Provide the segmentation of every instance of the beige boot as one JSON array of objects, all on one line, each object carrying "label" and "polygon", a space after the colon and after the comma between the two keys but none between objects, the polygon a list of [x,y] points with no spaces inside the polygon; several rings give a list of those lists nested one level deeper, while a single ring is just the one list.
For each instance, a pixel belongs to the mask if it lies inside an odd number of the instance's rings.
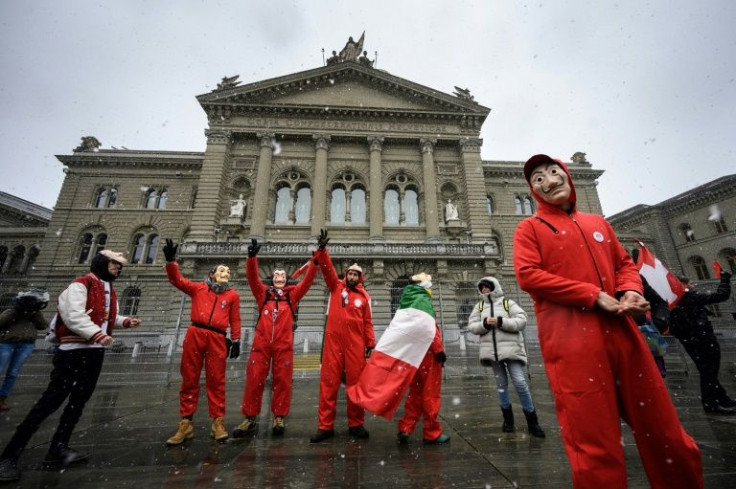
[{"label": "beige boot", "polygon": [[213,419],[211,430],[211,435],[215,440],[220,441],[226,440],[229,436],[225,428],[224,421],[224,417],[218,417]]},{"label": "beige boot", "polygon": [[173,436],[166,441],[167,445],[172,446],[178,445],[182,443],[186,440],[194,438],[194,430],[192,421],[187,419],[182,419],[179,423],[177,432]]}]

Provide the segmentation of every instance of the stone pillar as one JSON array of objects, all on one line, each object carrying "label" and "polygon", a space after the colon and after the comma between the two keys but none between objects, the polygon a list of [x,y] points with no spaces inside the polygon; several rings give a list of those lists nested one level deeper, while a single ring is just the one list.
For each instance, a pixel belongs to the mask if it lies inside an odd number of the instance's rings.
[{"label": "stone pillar", "polygon": [[265,241],[265,228],[268,210],[269,209],[268,202],[271,174],[271,170],[273,151],[273,140],[275,136],[273,133],[257,133],[256,135],[260,144],[260,152],[257,171],[254,195],[252,217],[249,239],[254,238],[260,241]]},{"label": "stone pillar", "polygon": [[214,229],[218,226],[221,198],[223,194],[223,178],[232,139],[232,131],[220,129],[207,129],[205,133],[207,140],[207,145],[204,156],[198,189],[196,203],[192,217],[189,241],[214,241],[215,237]]},{"label": "stone pillar", "polygon": [[327,190],[327,156],[329,149],[330,135],[317,134],[313,136],[315,143],[315,167],[314,184],[312,206],[312,220],[311,233],[312,237],[317,237],[321,229],[325,227],[325,217]]},{"label": "stone pillar", "polygon": [[438,215],[437,194],[437,184],[433,152],[437,139],[422,138],[420,141],[420,146],[422,154],[425,213],[426,242],[439,242],[439,221],[442,217]]},{"label": "stone pillar", "polygon": [[369,198],[369,223],[370,229],[369,238],[369,242],[384,241],[383,232],[383,194],[381,185],[382,148],[384,137],[369,137],[370,165]]},{"label": "stone pillar", "polygon": [[490,242],[492,235],[490,220],[487,213],[486,200],[487,196],[480,152],[483,139],[477,138],[466,138],[459,141],[461,160],[464,175],[468,212],[467,231],[471,232],[473,242],[477,243]]}]

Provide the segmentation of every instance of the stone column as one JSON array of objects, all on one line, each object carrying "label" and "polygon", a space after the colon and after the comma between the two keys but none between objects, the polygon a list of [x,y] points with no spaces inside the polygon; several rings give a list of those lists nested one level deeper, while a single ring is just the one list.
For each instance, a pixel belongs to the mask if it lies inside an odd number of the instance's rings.
[{"label": "stone column", "polygon": [[370,156],[369,205],[369,223],[370,229],[369,238],[369,242],[384,241],[383,232],[383,209],[381,181],[382,151],[384,137],[368,137]]},{"label": "stone column", "polygon": [[317,237],[321,229],[325,227],[325,215],[327,191],[327,156],[329,149],[330,135],[317,134],[312,137],[315,141],[315,167],[314,184],[312,206],[312,220],[311,233],[312,237]]},{"label": "stone column", "polygon": [[272,159],[274,147],[273,142],[275,135],[272,133],[257,133],[256,135],[260,144],[260,152],[256,177],[253,205],[252,218],[249,239],[255,238],[259,241],[265,241],[265,229],[267,214],[269,208],[268,203],[270,185]]},{"label": "stone column", "polygon": [[487,196],[480,152],[483,139],[477,138],[466,138],[459,141],[461,161],[465,180],[466,197],[468,205],[468,215],[467,230],[472,233],[472,241],[476,243],[490,242],[492,235],[491,222],[487,213],[486,200]]},{"label": "stone column", "polygon": [[420,146],[422,154],[425,213],[426,237],[426,242],[439,242],[439,221],[442,217],[438,215],[437,194],[437,184],[433,152],[437,139],[422,138],[420,141]]},{"label": "stone column", "polygon": [[232,140],[232,131],[221,129],[207,129],[205,133],[207,140],[207,146],[205,151],[199,183],[196,203],[192,217],[189,241],[214,241],[215,237],[214,229],[218,226],[220,217],[221,199],[223,192],[223,178]]}]

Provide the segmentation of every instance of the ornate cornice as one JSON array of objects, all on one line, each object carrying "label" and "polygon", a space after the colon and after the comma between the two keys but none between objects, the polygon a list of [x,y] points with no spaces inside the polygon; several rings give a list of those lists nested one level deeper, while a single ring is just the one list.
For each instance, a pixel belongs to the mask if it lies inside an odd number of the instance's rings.
[{"label": "ornate cornice", "polygon": [[480,153],[483,140],[480,138],[464,138],[459,140],[459,144],[463,153],[467,152]]},{"label": "ornate cornice", "polygon": [[437,143],[437,138],[420,138],[419,141],[421,153],[434,153],[434,148]]},{"label": "ornate cornice", "polygon": [[331,138],[330,135],[322,134],[314,134],[312,137],[315,142],[315,149],[329,151]]},{"label": "ornate cornice", "polygon": [[232,141],[233,132],[228,129],[214,128],[205,129],[205,135],[207,138],[207,144],[222,144],[229,145]]},{"label": "ornate cornice", "polygon": [[106,150],[93,153],[76,153],[72,155],[56,155],[57,159],[65,165],[71,168],[85,168],[114,167],[125,168],[133,166],[139,168],[178,168],[185,169],[200,168],[204,158],[204,153],[184,152],[157,152],[151,151],[147,152],[115,150]]}]

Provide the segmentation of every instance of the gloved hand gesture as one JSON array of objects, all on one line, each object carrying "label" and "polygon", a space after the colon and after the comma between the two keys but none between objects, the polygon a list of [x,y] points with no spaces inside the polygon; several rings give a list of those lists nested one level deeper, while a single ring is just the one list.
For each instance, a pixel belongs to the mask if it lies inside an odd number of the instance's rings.
[{"label": "gloved hand gesture", "polygon": [[236,341],[231,343],[229,358],[231,359],[235,359],[239,357],[240,355],[240,341]]},{"label": "gloved hand gesture", "polygon": [[435,358],[437,362],[439,362],[443,367],[447,359],[446,353],[443,351],[435,354]]},{"label": "gloved hand gesture", "polygon": [[166,261],[169,262],[175,261],[178,247],[178,245],[174,245],[173,241],[167,237],[165,246],[163,247],[163,251]]},{"label": "gloved hand gesture", "polygon": [[365,357],[366,359],[370,358],[371,355],[373,350],[374,350],[374,347],[366,347],[365,350]]},{"label": "gloved hand gesture", "polygon": [[327,230],[323,229],[320,230],[320,235],[317,242],[319,251],[320,250],[324,250],[330,240]]},{"label": "gloved hand gesture", "polygon": [[255,238],[251,238],[251,245],[248,246],[248,257],[256,257],[261,247]]}]

